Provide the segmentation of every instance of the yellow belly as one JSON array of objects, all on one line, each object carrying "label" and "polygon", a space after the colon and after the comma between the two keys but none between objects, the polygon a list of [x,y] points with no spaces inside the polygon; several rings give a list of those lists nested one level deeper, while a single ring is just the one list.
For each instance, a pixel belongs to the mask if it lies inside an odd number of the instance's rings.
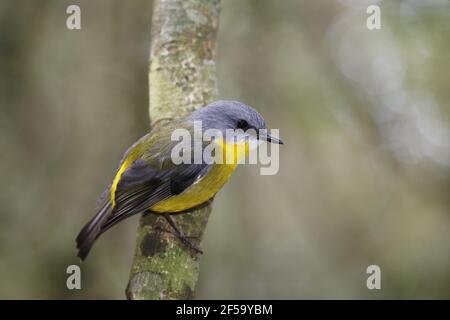
[{"label": "yellow belly", "polygon": [[219,144],[223,151],[223,159],[225,164],[214,164],[205,177],[204,177],[189,187],[179,195],[173,196],[168,199],[161,201],[150,208],[152,211],[161,213],[168,212],[177,212],[186,210],[202,204],[212,198],[223,186],[229,179],[236,168],[241,159],[249,153],[249,145],[246,143],[240,145],[234,144],[225,144],[220,141]]},{"label": "yellow belly", "polygon": [[168,199],[161,201],[152,207],[151,208],[152,211],[163,213],[164,212],[174,212],[183,211],[201,204],[212,198],[223,186],[226,183],[237,166],[237,164],[215,164],[210,170],[207,175],[178,195],[173,196]]}]

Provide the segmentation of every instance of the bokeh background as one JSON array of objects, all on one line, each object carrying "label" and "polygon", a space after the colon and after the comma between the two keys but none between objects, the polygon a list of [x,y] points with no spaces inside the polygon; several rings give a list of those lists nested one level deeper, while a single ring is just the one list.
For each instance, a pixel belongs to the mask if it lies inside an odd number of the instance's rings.
[{"label": "bokeh background", "polygon": [[[274,176],[260,176],[258,166],[242,166],[217,197],[206,233],[197,298],[450,298],[450,106],[450,5],[448,0],[359,1],[223,0],[218,45],[218,78],[221,98],[242,100],[260,110],[272,128],[279,128],[285,144],[281,149],[280,172]],[[111,179],[123,151],[148,130],[148,61],[152,4],[149,0],[22,1],[0,0],[0,277],[0,298],[51,299],[109,298],[123,299],[132,259],[138,216],[128,220],[101,237],[82,269],[82,291],[66,290],[66,266],[77,263],[74,239],[80,228],[93,214],[97,198]],[[66,7],[73,3],[81,6],[82,30],[72,32],[66,28]],[[366,5],[376,3],[381,6],[381,30],[369,31],[366,27]],[[382,290],[366,289],[366,267],[372,264],[381,266]]]}]

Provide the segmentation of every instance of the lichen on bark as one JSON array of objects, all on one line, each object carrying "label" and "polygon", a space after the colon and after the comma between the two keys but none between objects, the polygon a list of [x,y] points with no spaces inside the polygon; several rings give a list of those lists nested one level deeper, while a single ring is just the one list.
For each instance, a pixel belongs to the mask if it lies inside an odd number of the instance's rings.
[{"label": "lichen on bark", "polygon": [[[215,61],[216,51],[216,42],[220,5],[220,0],[155,0],[152,20],[149,80],[150,110],[151,126],[164,125],[165,121],[184,116],[216,99],[217,95],[217,87]],[[193,299],[199,272],[199,254],[187,247],[172,235],[160,230],[170,228],[163,218],[152,214],[141,218],[137,233],[136,249],[126,293],[128,299]],[[176,224],[188,235],[197,237],[200,244],[211,210],[210,206],[174,217]]]}]

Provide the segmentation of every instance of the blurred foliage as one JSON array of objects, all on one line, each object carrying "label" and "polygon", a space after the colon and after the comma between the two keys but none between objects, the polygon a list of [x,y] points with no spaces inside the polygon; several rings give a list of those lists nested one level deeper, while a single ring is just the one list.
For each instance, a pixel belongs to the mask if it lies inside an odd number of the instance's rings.
[{"label": "blurred foliage", "polygon": [[[450,216],[449,189],[450,63],[450,4],[444,0],[379,2],[382,14],[382,30],[370,31],[365,27],[367,1],[223,0],[219,40],[218,74],[221,98],[240,100],[255,107],[265,116],[270,127],[279,129],[285,144],[281,149],[280,172],[274,176],[260,176],[256,166],[242,166],[216,199],[206,236],[197,298],[450,298]],[[148,57],[150,38],[151,2],[146,0],[22,1],[1,0],[0,7],[0,145],[2,149],[0,176],[2,180],[0,227],[0,298],[123,298],[134,249],[137,216],[130,219],[101,237],[82,269],[82,290],[75,292],[65,289],[66,265],[77,263],[74,239],[80,228],[94,213],[96,200],[110,180],[123,151],[148,129]],[[382,291],[366,289],[366,267],[372,263],[382,267]],[[69,4],[79,4],[82,12],[82,30],[66,30],[66,11]]]}]

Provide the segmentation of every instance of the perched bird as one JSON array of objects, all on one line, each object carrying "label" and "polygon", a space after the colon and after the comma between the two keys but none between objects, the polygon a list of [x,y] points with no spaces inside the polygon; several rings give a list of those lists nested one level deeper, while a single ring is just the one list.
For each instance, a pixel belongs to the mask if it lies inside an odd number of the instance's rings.
[{"label": "perched bird", "polygon": [[[209,202],[228,180],[242,157],[248,154],[250,142],[261,141],[283,144],[278,138],[268,135],[264,118],[254,109],[242,103],[234,101],[216,101],[200,109],[181,119],[175,120],[164,126],[158,126],[136,142],[126,151],[119,164],[115,177],[103,194],[99,211],[82,229],[76,239],[78,255],[82,260],[86,258],[94,243],[100,235],[119,222],[133,215],[144,212],[160,213],[174,230],[174,234],[194,250],[201,251],[189,242],[183,232],[179,230],[170,216],[171,213],[182,213],[191,209],[203,206]],[[223,163],[212,163],[205,161],[174,164],[172,150],[180,142],[171,138],[174,130],[182,128],[193,134],[192,138],[193,146],[198,138],[202,149],[207,144],[202,137],[195,136],[194,129],[195,123],[201,123],[202,131],[215,130],[222,135],[212,141],[221,147],[225,156],[228,151],[244,144],[244,152],[235,152],[234,161]],[[226,134],[227,130],[235,130],[236,134],[231,140]]]}]

